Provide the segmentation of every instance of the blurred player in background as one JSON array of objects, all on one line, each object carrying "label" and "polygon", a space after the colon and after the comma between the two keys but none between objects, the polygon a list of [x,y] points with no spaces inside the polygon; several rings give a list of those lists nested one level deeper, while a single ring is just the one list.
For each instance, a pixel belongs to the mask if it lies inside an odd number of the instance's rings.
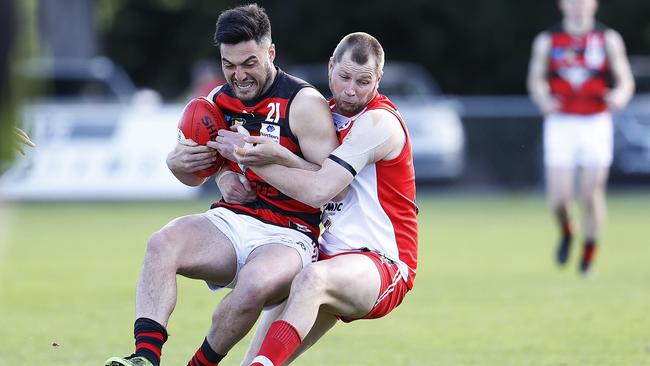
[{"label": "blurred player in background", "polygon": [[544,114],[544,156],[549,204],[557,218],[561,231],[561,237],[556,253],[557,264],[563,265],[567,262],[574,234],[569,206],[573,198],[576,173],[580,173],[581,196],[584,220],[583,234],[584,242],[579,269],[582,274],[588,274],[592,264],[605,215],[605,190],[613,152],[613,132],[611,111],[622,110],[633,94],[634,83],[625,51],[624,43],[619,33],[595,21],[598,0],[559,0],[559,7],[563,16],[562,23],[541,33],[534,39],[527,83],[531,98]]},{"label": "blurred player in background", "polygon": [[[213,289],[228,287],[233,289],[216,308],[208,334],[188,365],[197,366],[216,366],[229,350],[250,330],[265,305],[281,302],[288,295],[291,281],[302,268],[316,259],[315,241],[319,233],[320,211],[287,197],[249,170],[244,172],[236,163],[221,168],[219,183],[242,193],[247,202],[233,200],[216,202],[206,213],[182,217],[172,221],[149,239],[141,274],[136,293],[135,353],[128,357],[113,357],[106,361],[106,366],[159,366],[163,343],[167,340],[167,323],[176,303],[176,275],[205,280]],[[215,41],[220,50],[222,67],[227,84],[211,93],[209,97],[223,112],[229,124],[242,126],[253,135],[267,133],[290,151],[292,166],[312,165],[309,161],[321,163],[338,144],[326,100],[310,85],[274,67],[275,47],[271,39],[270,22],[263,8],[253,4],[227,10],[220,15],[216,25]],[[186,185],[197,186],[208,180],[194,174],[198,171],[210,167],[215,160],[216,151],[189,140],[181,140],[168,156],[167,164],[174,175]],[[244,186],[238,177],[243,173],[247,178]]]},{"label": "blurred player in background", "polygon": [[[259,161],[276,155],[283,165],[282,148],[265,137],[245,138],[255,146],[236,150],[236,158],[287,195],[315,207],[323,207],[322,222],[325,228],[320,239],[320,261],[302,270],[293,282],[289,299],[279,319],[268,326],[268,315],[259,327],[244,364],[259,366],[280,365],[304,352],[340,320],[345,322],[383,317],[399,305],[413,285],[417,263],[417,211],[415,203],[415,183],[410,141],[405,124],[392,103],[377,91],[383,73],[384,53],[379,41],[365,33],[352,33],[343,38],[336,48],[329,64],[329,80],[333,98],[330,102],[341,146],[332,152],[317,172],[274,164],[258,165]],[[261,349],[258,344],[265,333]]]}]

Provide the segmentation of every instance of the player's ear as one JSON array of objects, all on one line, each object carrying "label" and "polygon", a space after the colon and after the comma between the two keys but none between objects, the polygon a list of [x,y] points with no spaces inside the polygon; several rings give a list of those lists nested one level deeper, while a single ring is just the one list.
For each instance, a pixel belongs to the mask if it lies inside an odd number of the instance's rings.
[{"label": "player's ear", "polygon": [[332,76],[331,75],[334,65],[334,61],[333,57],[330,57],[328,64],[328,75]]},{"label": "player's ear", "polygon": [[377,92],[380,86],[380,82],[383,76],[383,70],[379,70],[377,73],[377,81],[375,85],[375,92]]},{"label": "player's ear", "polygon": [[275,62],[274,61],[276,55],[275,44],[273,43],[272,42],[268,50],[269,58],[271,62]]}]

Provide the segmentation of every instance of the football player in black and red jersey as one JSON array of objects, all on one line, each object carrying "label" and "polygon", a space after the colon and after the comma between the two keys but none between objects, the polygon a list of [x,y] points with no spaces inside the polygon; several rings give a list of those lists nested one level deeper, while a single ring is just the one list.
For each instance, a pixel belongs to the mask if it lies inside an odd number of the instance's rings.
[{"label": "football player in black and red jersey", "polygon": [[[293,277],[317,258],[316,240],[319,234],[320,211],[286,196],[245,167],[231,162],[223,166],[218,175],[221,184],[227,184],[242,195],[217,202],[205,213],[181,217],[172,221],[150,237],[136,293],[135,353],[127,357],[112,357],[105,362],[106,366],[159,366],[162,344],[167,340],[167,323],[176,303],[176,275],[205,280],[212,289],[227,287],[232,289],[215,310],[207,336],[188,364],[193,366],[216,365],[225,355],[252,327],[264,306],[273,305],[287,297]],[[296,159],[290,159],[297,167],[312,169],[319,166],[309,162],[321,163],[338,144],[330,111],[324,97],[307,83],[286,73],[274,66],[275,48],[271,38],[270,22],[263,8],[253,4],[224,11],[218,18],[214,40],[220,51],[222,68],[227,83],[211,92],[208,97],[220,108],[230,126],[239,126],[252,136],[264,135],[285,147]],[[194,173],[210,167],[215,160],[216,150],[183,138],[168,156],[167,166],[179,180],[188,186],[197,186],[208,180]]]}]

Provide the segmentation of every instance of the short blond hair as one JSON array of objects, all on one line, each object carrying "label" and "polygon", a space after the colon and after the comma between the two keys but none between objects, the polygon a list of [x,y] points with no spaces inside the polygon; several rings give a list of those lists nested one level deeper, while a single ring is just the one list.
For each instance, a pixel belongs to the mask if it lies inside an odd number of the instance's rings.
[{"label": "short blond hair", "polygon": [[377,72],[381,72],[383,70],[384,62],[384,51],[378,40],[370,34],[363,32],[355,32],[347,35],[339,42],[334,51],[332,58],[334,63],[338,63],[346,52],[351,51],[350,59],[354,62],[361,65],[367,64],[371,55],[375,60]]}]

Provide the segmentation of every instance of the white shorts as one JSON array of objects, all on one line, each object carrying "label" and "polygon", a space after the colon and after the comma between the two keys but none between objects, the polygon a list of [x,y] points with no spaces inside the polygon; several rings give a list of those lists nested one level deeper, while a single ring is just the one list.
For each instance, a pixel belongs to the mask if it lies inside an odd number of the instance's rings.
[{"label": "white shorts", "polygon": [[591,115],[553,114],[547,117],[544,122],[544,162],[547,167],[608,167],[612,164],[613,148],[613,135],[612,116],[608,111]]},{"label": "white shorts", "polygon": [[208,286],[213,290],[217,290],[223,287],[234,288],[237,282],[238,274],[252,252],[259,247],[270,244],[281,244],[295,249],[301,257],[303,268],[316,260],[318,253],[316,244],[307,236],[295,230],[265,223],[250,216],[237,214],[223,207],[218,207],[201,214],[214,224],[233,244],[237,258],[237,272],[234,279],[230,284],[223,286],[208,282]]}]

